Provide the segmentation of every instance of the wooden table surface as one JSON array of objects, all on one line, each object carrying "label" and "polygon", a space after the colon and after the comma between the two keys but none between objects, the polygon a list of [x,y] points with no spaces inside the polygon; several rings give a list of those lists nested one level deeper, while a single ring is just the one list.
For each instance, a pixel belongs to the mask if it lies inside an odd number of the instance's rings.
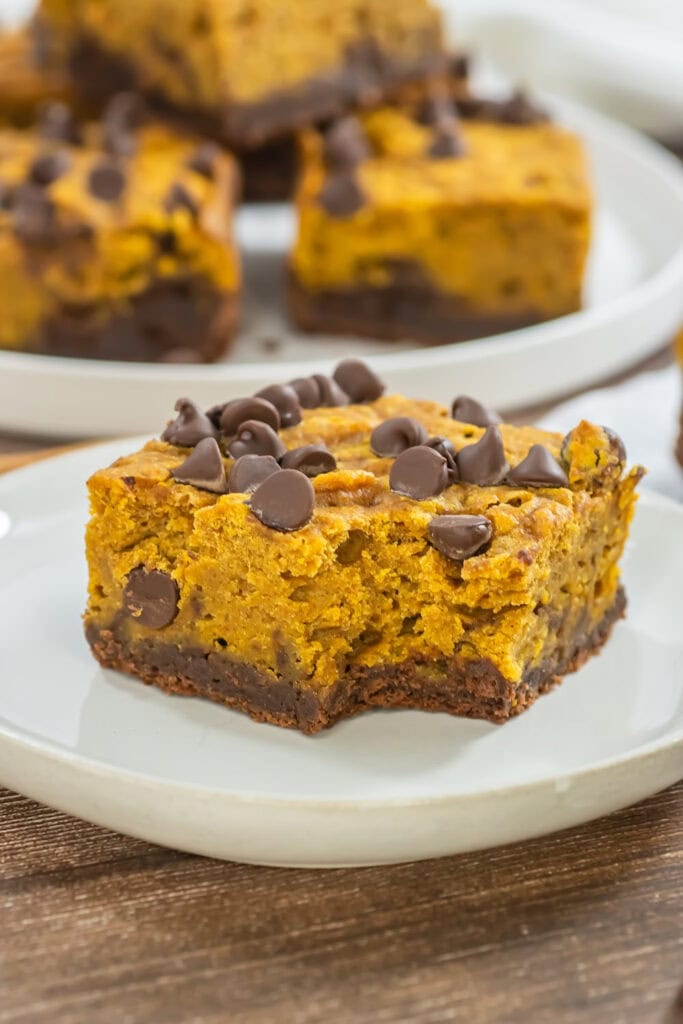
[{"label": "wooden table surface", "polygon": [[[585,1024],[683,1024],[683,782],[643,803],[586,826],[522,844],[435,861],[385,868],[320,872],[278,870],[211,861],[163,849],[89,825],[0,788],[0,1024],[300,1024]],[[0,438],[0,472],[50,452],[22,453],[23,443]]]}]

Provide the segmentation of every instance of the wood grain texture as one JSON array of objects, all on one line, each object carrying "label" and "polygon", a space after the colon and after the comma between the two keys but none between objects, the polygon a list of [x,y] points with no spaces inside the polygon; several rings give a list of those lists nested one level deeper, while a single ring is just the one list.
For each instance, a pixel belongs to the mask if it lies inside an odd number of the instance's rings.
[{"label": "wood grain texture", "polygon": [[67,1024],[220,1024],[385,1024],[462,1022],[468,1024],[672,1024],[683,1019],[673,1005],[683,977],[683,783],[641,804],[589,825],[542,839],[476,854],[387,868],[317,872],[251,867],[196,858],[121,837],[0,790],[0,1022]]}]

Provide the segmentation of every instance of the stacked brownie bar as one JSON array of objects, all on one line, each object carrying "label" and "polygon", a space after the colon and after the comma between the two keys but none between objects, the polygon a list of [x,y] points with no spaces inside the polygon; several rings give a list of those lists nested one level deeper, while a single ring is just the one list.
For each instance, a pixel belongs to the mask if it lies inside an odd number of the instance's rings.
[{"label": "stacked brownie bar", "polygon": [[86,536],[90,579],[85,631],[97,660],[170,692],[206,697],[266,722],[312,732],[371,707],[410,707],[502,722],[522,711],[600,648],[625,609],[618,565],[633,511],[641,468],[626,470],[624,446],[611,430],[582,421],[565,438],[533,428],[509,426],[475,400],[460,395],[451,407],[385,393],[382,384],[367,366],[349,359],[329,377],[316,373],[204,411],[185,397],[159,439],[94,474],[89,483],[92,513]]},{"label": "stacked brownie bar", "polygon": [[236,168],[228,153],[148,120],[137,96],[125,92],[113,98],[100,121],[81,125],[63,102],[49,102],[40,107],[34,129],[0,129],[0,278],[3,283],[3,313],[0,323],[0,347],[16,351],[125,360],[210,361],[222,355],[231,340],[237,320],[240,282],[239,258],[232,237],[232,208],[237,187]]}]

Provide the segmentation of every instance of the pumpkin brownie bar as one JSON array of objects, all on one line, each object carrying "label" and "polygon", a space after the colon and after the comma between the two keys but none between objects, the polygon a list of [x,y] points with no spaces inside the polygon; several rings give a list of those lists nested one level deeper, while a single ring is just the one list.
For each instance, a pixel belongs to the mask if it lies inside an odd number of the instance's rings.
[{"label": "pumpkin brownie bar", "polygon": [[418,79],[444,66],[441,15],[428,0],[404,0],[398,5],[382,0],[337,0],[332,8],[326,0],[300,0],[296,5],[254,1],[247,5],[215,0],[170,5],[163,0],[41,0],[39,19],[42,30],[56,37],[55,45],[68,55],[75,79],[89,91],[125,87],[139,90],[167,108],[190,117],[197,128],[231,146],[254,146],[322,118],[335,116],[353,104],[377,103],[400,84]]},{"label": "pumpkin brownie bar", "polygon": [[100,122],[81,126],[61,101],[42,106],[36,128],[0,131],[0,275],[3,281],[3,314],[0,320],[0,348],[26,352],[140,361],[172,360],[209,361],[219,357],[230,342],[237,318],[240,271],[230,223],[238,176],[231,156],[146,119],[138,98],[125,92],[112,99]]},{"label": "pumpkin brownie bar", "polygon": [[298,234],[290,259],[290,308],[294,321],[305,330],[388,339],[412,339],[430,343],[456,341],[520,327],[579,310],[584,270],[590,237],[591,193],[581,142],[573,133],[549,121],[520,94],[498,103],[465,97],[456,102],[444,93],[414,115],[388,107],[337,123],[325,132],[308,131],[303,137],[303,170],[297,196]]},{"label": "pumpkin brownie bar", "polygon": [[625,609],[618,564],[633,511],[640,468],[626,470],[622,442],[608,430],[583,421],[565,438],[530,427],[508,426],[472,399],[459,397],[450,410],[437,403],[385,394],[374,373],[358,361],[344,361],[330,378],[318,374],[204,411],[183,398],[161,439],[95,473],[89,481],[91,516],[87,531],[89,594],[84,626],[95,656],[103,666],[119,669],[170,692],[204,696],[267,722],[312,733],[370,707],[411,707],[502,722],[523,710],[598,650]]}]

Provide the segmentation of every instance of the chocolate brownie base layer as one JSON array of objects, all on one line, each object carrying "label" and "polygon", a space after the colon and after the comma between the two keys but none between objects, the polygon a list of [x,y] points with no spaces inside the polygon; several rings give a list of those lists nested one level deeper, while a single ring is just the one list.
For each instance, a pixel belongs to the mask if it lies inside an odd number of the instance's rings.
[{"label": "chocolate brownie base layer", "polygon": [[[336,118],[356,106],[367,106],[389,98],[401,87],[443,73],[446,66],[446,57],[436,33],[425,39],[422,55],[414,60],[401,60],[379,49],[373,39],[361,40],[347,49],[343,63],[325,75],[311,78],[294,88],[274,91],[258,101],[247,103],[234,102],[215,110],[180,108],[169,105],[162,96],[148,92],[138,79],[135,68],[123,58],[110,54],[93,37],[83,36],[73,48],[70,60],[72,76],[80,92],[91,98],[91,102],[101,104],[115,93],[128,88],[144,92],[158,111],[179,119],[195,132],[204,134],[230,146],[254,147],[321,120]],[[172,55],[177,74],[191,84],[195,73],[180,51]]]},{"label": "chocolate brownie base layer", "polygon": [[128,302],[122,311],[103,319],[102,308],[97,305],[65,309],[45,320],[34,332],[21,351],[42,354],[109,360],[144,362],[213,362],[227,350],[236,328],[239,311],[238,295],[218,291],[188,278],[157,281]]},{"label": "chocolate brownie base layer", "polygon": [[[295,324],[304,331],[341,335],[355,335],[389,341],[411,340],[428,344],[446,344],[506,332],[552,319],[535,308],[512,314],[477,313],[463,301],[438,291],[428,284],[398,281],[394,284],[381,288],[360,287],[339,291],[307,291],[290,271],[287,284],[289,312]],[[563,315],[577,310],[567,309],[556,315]]]},{"label": "chocolate brownie base layer", "polygon": [[567,643],[557,648],[553,658],[527,672],[521,683],[510,683],[487,659],[467,660],[458,657],[432,662],[413,660],[396,665],[354,666],[340,682],[322,691],[281,678],[275,681],[251,666],[234,661],[222,653],[180,648],[151,638],[131,645],[115,624],[109,630],[88,623],[85,634],[101,666],[121,670],[170,693],[207,698],[246,713],[255,720],[314,734],[342,719],[373,708],[407,708],[438,712],[502,723],[529,707],[538,697],[560,683],[564,675],[577,669],[606,642],[615,622],[625,614],[625,594],[620,587],[613,606],[593,631],[578,630]]}]

